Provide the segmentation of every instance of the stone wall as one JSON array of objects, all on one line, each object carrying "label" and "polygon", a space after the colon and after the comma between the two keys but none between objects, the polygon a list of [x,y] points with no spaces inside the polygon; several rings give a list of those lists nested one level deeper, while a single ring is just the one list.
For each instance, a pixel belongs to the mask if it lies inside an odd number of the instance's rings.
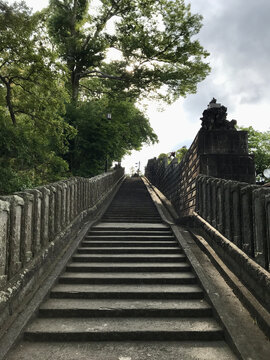
[{"label": "stone wall", "polygon": [[247,137],[247,132],[243,131],[223,130],[209,130],[201,129],[198,133],[188,151],[180,163],[175,159],[168,165],[167,160],[160,160],[156,158],[149,160],[145,171],[145,175],[153,185],[157,187],[173,204],[180,217],[191,216],[196,206],[196,179],[199,174],[203,174],[220,178],[246,182],[251,183],[255,183],[255,169],[253,156],[248,154]]},{"label": "stone wall", "polygon": [[19,272],[36,256],[43,250],[47,248],[49,243],[62,231],[82,212],[96,205],[100,200],[115,184],[123,175],[123,168],[118,170],[91,178],[90,179],[77,177],[33,189],[28,190],[8,196],[4,196],[0,197],[0,286],[3,287],[9,281]]},{"label": "stone wall", "polygon": [[197,193],[196,212],[205,220],[215,228],[229,240],[264,268],[269,270],[270,248],[270,189],[266,187],[251,185],[243,182],[229,181],[217,178],[202,175],[198,175],[196,183]]},{"label": "stone wall", "polygon": [[198,147],[198,135],[195,139],[182,161],[178,164],[176,159],[173,159],[169,166],[167,159],[161,160],[155,158],[148,161],[145,171],[145,175],[153,185],[157,187],[172,203],[180,216],[186,216],[192,213],[193,209],[195,209],[196,193],[196,178],[199,174],[200,170],[200,160],[197,149]]},{"label": "stone wall", "polygon": [[5,329],[2,325],[8,323],[8,318],[25,303],[26,299],[30,299],[54,263],[61,254],[76,239],[76,235],[83,223],[95,217],[102,208],[105,201],[110,197],[117,185],[124,178],[124,169],[118,168],[111,172],[91,178],[72,178],[7,196],[0,197],[0,329]]}]

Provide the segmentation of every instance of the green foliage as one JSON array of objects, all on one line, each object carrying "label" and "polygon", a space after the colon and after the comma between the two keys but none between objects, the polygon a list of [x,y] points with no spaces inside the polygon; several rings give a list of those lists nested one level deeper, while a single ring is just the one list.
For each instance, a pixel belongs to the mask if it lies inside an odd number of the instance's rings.
[{"label": "green foliage", "polygon": [[[203,60],[209,55],[195,38],[201,27],[201,16],[191,14],[190,5],[185,5],[184,0],[99,0],[96,10],[90,0],[50,0],[48,28],[62,58],[65,62],[69,70],[69,88],[73,101],[77,102],[81,83],[86,79],[92,78],[99,79],[100,87],[105,82],[107,87],[116,86],[131,92],[133,96],[143,96],[150,93],[171,103],[180,96],[196,92],[196,85],[206,77],[209,72],[209,66]],[[107,54],[111,54],[111,50],[118,53],[118,60],[110,61]]]},{"label": "green foliage", "polygon": [[182,161],[183,157],[184,157],[188,150],[186,146],[184,146],[182,147],[176,151],[175,157],[177,158],[178,162],[178,163]]},{"label": "green foliage", "polygon": [[[139,150],[143,143],[152,143],[157,142],[157,138],[144,115],[135,107],[134,103],[127,100],[112,101],[104,96],[100,99],[97,99],[90,102],[80,103],[76,108],[72,105],[68,106],[66,118],[69,123],[75,125],[78,131],[78,134],[74,142],[72,142],[70,151],[67,157],[73,174],[83,176],[92,176],[104,171],[105,163],[107,158],[110,165],[114,161],[121,161],[122,157],[133,149]],[[111,115],[111,119],[106,118],[109,112]]]},{"label": "green foliage", "polygon": [[158,157],[159,160],[166,158],[168,159],[168,163],[170,163],[172,160],[172,158],[176,158],[178,163],[180,163],[187,152],[188,150],[186,146],[183,146],[175,152],[171,152],[166,154],[167,153],[161,153]]},{"label": "green foliage", "polygon": [[[69,175],[92,176],[104,171],[105,162],[117,161],[134,149],[139,150],[142,144],[158,142],[147,118],[135,106],[137,100],[150,94],[169,102],[196,91],[196,84],[205,78],[209,71],[209,66],[203,60],[209,55],[194,38],[201,28],[201,17],[190,13],[190,7],[185,5],[183,0],[101,0],[93,2],[89,0],[51,0],[49,8],[33,15],[23,2],[11,4],[0,0],[0,164],[0,194],[8,193],[60,179]],[[110,57],[114,51],[119,55],[114,61]],[[111,120],[107,118],[107,113],[111,113]],[[175,156],[183,156],[181,152]]]},{"label": "green foliage", "polygon": [[249,127],[241,127],[238,129],[243,130],[248,132],[248,141],[249,151],[254,154],[255,167],[257,175],[263,176],[263,171],[268,168],[270,168],[270,131],[261,132],[256,130],[251,126]]},{"label": "green foliage", "polygon": [[23,3],[16,4],[9,6],[1,0],[0,5],[0,122],[1,129],[0,142],[0,193],[6,193],[16,191],[26,187],[38,185],[44,182],[56,180],[67,174],[68,166],[61,156],[68,148],[68,139],[75,135],[74,129],[64,121],[65,103],[68,98],[64,85],[63,74],[63,67],[56,62],[54,53],[50,50],[46,36],[42,30],[44,24],[42,14],[31,15],[29,11]]}]

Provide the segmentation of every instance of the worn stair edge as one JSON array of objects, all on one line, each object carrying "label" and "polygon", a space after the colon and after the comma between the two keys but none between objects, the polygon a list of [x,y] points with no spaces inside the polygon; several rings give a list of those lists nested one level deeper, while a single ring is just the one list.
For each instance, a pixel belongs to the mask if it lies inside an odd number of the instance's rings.
[{"label": "worn stair edge", "polygon": [[104,254],[85,254],[73,255],[72,260],[75,262],[89,262],[91,261],[104,263],[109,262],[128,262],[126,261],[133,262],[143,262],[147,263],[155,261],[167,263],[171,262],[172,260],[180,262],[186,262],[187,259],[185,255],[180,253],[176,255],[167,254],[165,255],[154,255],[148,254],[144,256],[141,254],[127,254],[123,256],[119,255],[112,254],[108,255]]},{"label": "worn stair edge", "polygon": [[39,318],[27,327],[24,336],[25,340],[34,341],[94,341],[98,340],[102,341],[107,340],[111,341],[116,340],[183,340],[206,340],[210,341],[224,339],[224,334],[222,328],[211,318],[175,318],[163,318],[159,319],[153,318],[109,318],[87,319],[69,318],[45,319]]},{"label": "worn stair edge", "polygon": [[123,272],[121,271],[130,272],[143,272],[147,271],[156,272],[182,272],[191,271],[191,266],[187,263],[172,264],[170,263],[130,263],[132,264],[124,263],[115,263],[117,264],[111,263],[81,263],[75,262],[70,264],[66,266],[66,272],[96,272],[97,270],[103,272]]},{"label": "worn stair edge", "polygon": [[87,299],[160,299],[204,299],[204,293],[200,286],[194,285],[155,285],[123,285],[119,286],[111,285],[88,285],[78,284],[74,285],[66,284],[57,284],[51,291],[51,298]]}]

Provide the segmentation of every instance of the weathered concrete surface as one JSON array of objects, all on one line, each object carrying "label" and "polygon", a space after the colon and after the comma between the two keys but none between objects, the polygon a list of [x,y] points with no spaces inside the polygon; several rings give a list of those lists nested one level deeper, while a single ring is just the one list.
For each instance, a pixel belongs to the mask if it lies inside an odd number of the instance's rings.
[{"label": "weathered concrete surface", "polygon": [[124,343],[118,342],[82,342],[78,343],[74,342],[68,344],[64,343],[23,343],[15,350],[10,353],[6,360],[35,360],[39,359],[46,360],[51,360],[52,357],[59,360],[150,360],[236,360],[235,356],[223,342],[213,342],[206,344],[203,342],[165,342],[128,342]]},{"label": "weathered concrete surface", "polygon": [[53,298],[57,298],[64,299],[62,298],[94,299],[105,299],[113,297],[115,299],[121,298],[122,299],[198,299],[202,300],[204,295],[202,288],[197,285],[165,285],[156,284],[152,285],[150,284],[144,285],[142,284],[138,285],[134,284],[130,285],[124,284],[117,285],[117,284],[96,285],[70,284],[58,284],[52,289],[51,294]]},{"label": "weathered concrete surface", "polygon": [[171,318],[165,317],[151,318],[149,315],[142,318],[138,317],[100,318],[43,318],[39,318],[27,327],[24,336],[25,340],[36,341],[90,341],[117,340],[121,341],[130,340],[190,340],[223,340],[223,333],[222,329],[213,318]]}]

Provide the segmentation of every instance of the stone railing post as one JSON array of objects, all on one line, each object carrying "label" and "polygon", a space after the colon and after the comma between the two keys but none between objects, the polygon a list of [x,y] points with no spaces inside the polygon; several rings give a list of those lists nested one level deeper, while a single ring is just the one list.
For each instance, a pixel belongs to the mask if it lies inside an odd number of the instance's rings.
[{"label": "stone railing post", "polygon": [[56,233],[59,233],[61,231],[62,227],[62,187],[60,183],[56,183],[52,185],[54,186],[56,190],[55,197],[55,229]]},{"label": "stone railing post", "polygon": [[10,227],[9,228],[10,208],[10,203],[6,201],[0,200],[0,285],[1,287],[5,285],[7,281],[7,271],[8,239],[8,235]]},{"label": "stone railing post", "polygon": [[34,190],[26,190],[26,192],[33,195],[34,196],[33,203],[33,232],[32,251],[34,256],[40,251],[41,247],[41,228],[42,208],[42,192],[36,189],[32,189]]},{"label": "stone railing post", "polygon": [[269,266],[268,252],[267,245],[266,214],[265,209],[266,204],[265,202],[267,193],[269,195],[269,190],[262,188],[253,191],[253,212],[254,234],[254,252],[255,258],[258,263],[265,268],[268,268]]},{"label": "stone railing post", "polygon": [[232,239],[231,239],[238,247],[242,249],[242,243],[241,224],[241,220],[242,222],[241,215],[241,208],[240,195],[240,191],[241,187],[239,183],[235,182],[231,182],[231,197],[232,201],[231,205],[232,223]]},{"label": "stone railing post", "polygon": [[49,188],[44,187],[40,187],[39,190],[42,194],[41,211],[41,243],[42,247],[46,247],[48,245],[49,239],[49,212],[50,208],[49,204],[50,198],[50,192]]},{"label": "stone railing post", "polygon": [[254,258],[254,239],[253,216],[253,210],[252,191],[258,187],[254,185],[249,185],[244,187],[240,191],[240,202],[241,222],[242,244],[242,248],[245,253]]},{"label": "stone railing post", "polygon": [[231,191],[232,181],[224,181],[224,233],[225,237],[231,240],[232,240],[232,209],[232,200]]},{"label": "stone railing post", "polygon": [[57,230],[56,229],[55,219],[56,213],[56,187],[52,185],[46,185],[46,187],[49,191],[50,192],[49,195],[49,223],[48,227],[49,231],[48,237],[49,235],[49,241],[51,241],[53,240]]},{"label": "stone railing post", "polygon": [[222,233],[223,233],[224,225],[223,219],[224,213],[224,196],[223,181],[220,179],[217,183],[217,193],[216,191],[217,199],[217,230]]},{"label": "stone railing post", "polygon": [[17,195],[7,196],[1,198],[10,203],[10,219],[9,238],[8,242],[9,246],[8,251],[8,278],[10,278],[16,274],[22,267],[21,254],[22,227],[23,217],[23,212],[24,202],[23,198],[22,198]]},{"label": "stone railing post", "polygon": [[217,227],[217,184],[219,180],[215,178],[214,178],[212,182],[211,200],[212,210],[212,225],[213,227]]},{"label": "stone railing post", "polygon": [[32,259],[33,255],[33,227],[34,205],[34,195],[29,193],[23,192],[19,192],[21,193],[17,193],[17,195],[23,198],[24,202],[23,214],[22,223],[22,237],[21,252],[22,250],[21,258],[23,265],[24,265]]}]

